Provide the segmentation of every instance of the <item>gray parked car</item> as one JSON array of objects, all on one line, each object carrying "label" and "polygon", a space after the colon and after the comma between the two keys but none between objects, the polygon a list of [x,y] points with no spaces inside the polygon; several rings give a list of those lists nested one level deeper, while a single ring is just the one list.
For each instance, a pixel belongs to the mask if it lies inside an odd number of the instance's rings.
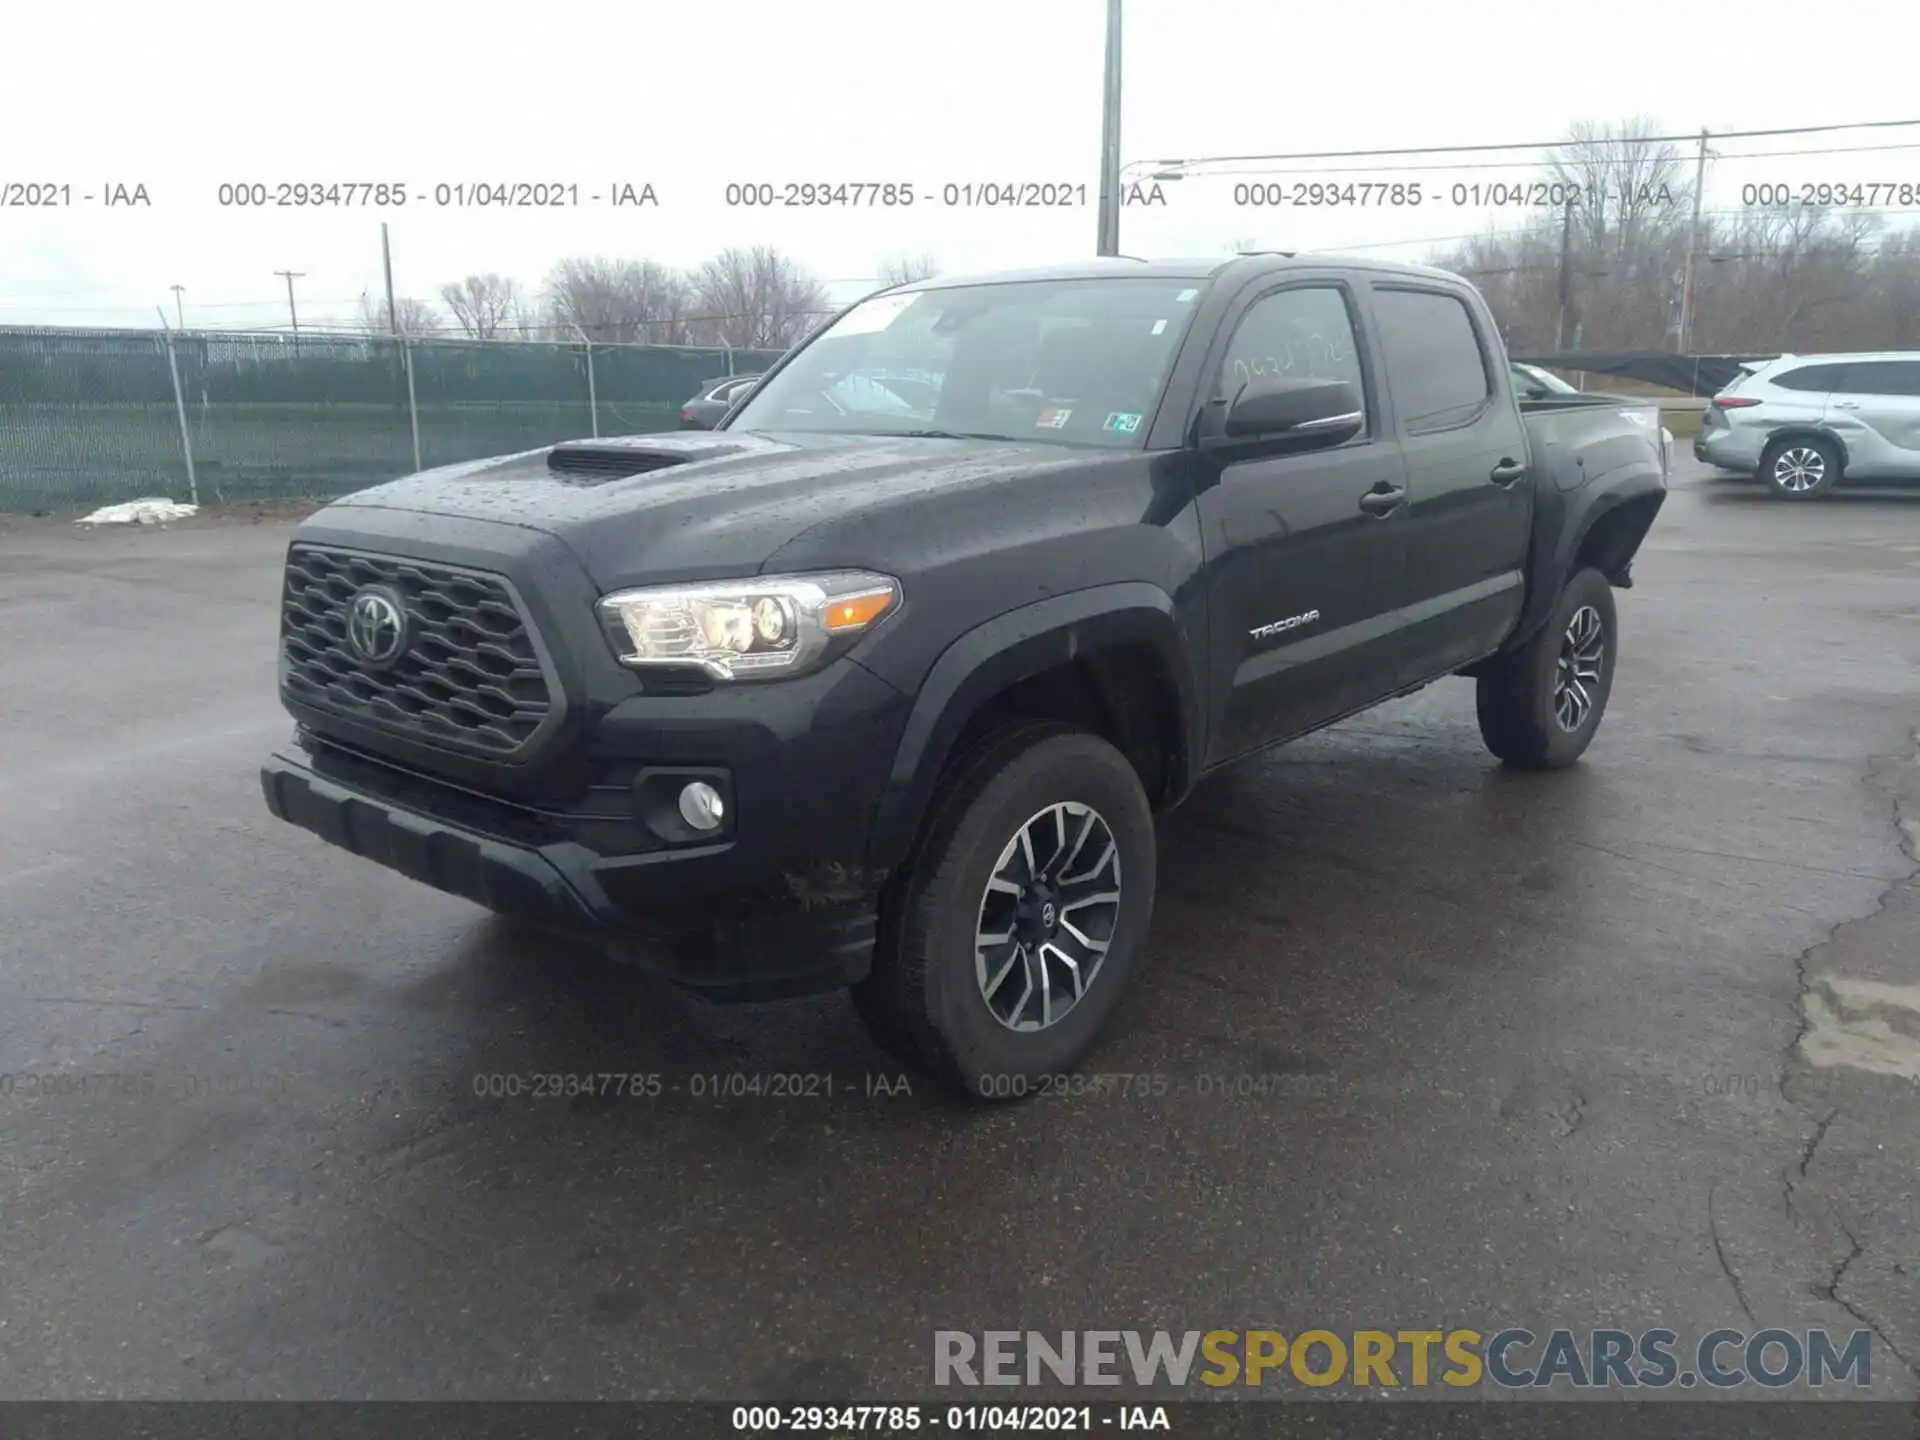
[{"label": "gray parked car", "polygon": [[703,382],[700,391],[683,405],[679,413],[680,429],[711,430],[733,405],[744,398],[762,376],[754,375],[719,377]]},{"label": "gray parked car", "polygon": [[1695,457],[1721,467],[1759,476],[1782,498],[1801,500],[1822,496],[1844,480],[1920,479],[1920,352],[1886,352],[1843,355],[1786,355],[1757,366],[1715,395],[1704,415],[1702,432],[1693,444]]},{"label": "gray parked car", "polygon": [[[1527,402],[1547,400],[1563,396],[1582,396],[1587,394],[1542,367],[1510,360],[1509,365],[1516,395],[1521,402],[1524,411]],[[1675,438],[1669,429],[1662,425],[1661,430],[1664,468],[1666,473],[1671,474]],[[1628,397],[1608,397],[1602,392],[1594,392],[1594,398],[1632,398]]]}]

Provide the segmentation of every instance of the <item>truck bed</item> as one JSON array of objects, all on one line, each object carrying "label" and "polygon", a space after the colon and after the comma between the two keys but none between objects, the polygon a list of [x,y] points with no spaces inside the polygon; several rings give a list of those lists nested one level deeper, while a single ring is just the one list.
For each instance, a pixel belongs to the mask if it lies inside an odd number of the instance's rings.
[{"label": "truck bed", "polygon": [[1650,455],[1664,474],[1665,456],[1659,407],[1654,402],[1614,396],[1582,395],[1518,401],[1540,474],[1551,477],[1556,490],[1567,492],[1604,478],[1625,467],[1645,463]]}]

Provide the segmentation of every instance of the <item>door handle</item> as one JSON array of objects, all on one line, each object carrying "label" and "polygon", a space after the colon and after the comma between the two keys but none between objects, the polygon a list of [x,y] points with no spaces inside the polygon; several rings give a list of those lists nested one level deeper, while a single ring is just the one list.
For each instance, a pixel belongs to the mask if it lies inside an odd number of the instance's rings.
[{"label": "door handle", "polygon": [[1859,402],[1841,401],[1835,401],[1835,408],[1850,410],[1856,410],[1860,408]]},{"label": "door handle", "polygon": [[1525,463],[1504,459],[1491,470],[1489,478],[1493,484],[1504,487],[1512,484],[1524,475],[1526,470]]},{"label": "door handle", "polygon": [[1358,507],[1364,512],[1377,517],[1383,517],[1391,513],[1404,503],[1407,493],[1404,487],[1388,487],[1384,481],[1381,485],[1361,496]]}]

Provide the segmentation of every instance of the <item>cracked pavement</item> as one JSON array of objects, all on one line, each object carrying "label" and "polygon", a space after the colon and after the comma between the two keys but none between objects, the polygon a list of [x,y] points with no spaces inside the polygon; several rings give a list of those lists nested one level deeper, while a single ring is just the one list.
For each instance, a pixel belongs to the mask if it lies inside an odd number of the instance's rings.
[{"label": "cracked pavement", "polygon": [[[1164,1095],[1067,1094],[985,1111],[900,1092],[841,998],[717,1011],[358,861],[266,815],[254,772],[289,726],[272,693],[280,522],[85,534],[54,520],[0,524],[0,1022],[0,1264],[0,1397],[928,1398],[934,1329],[1500,1327],[1871,1328],[1876,1395],[1912,1400],[1920,1356],[1920,1202],[1920,884],[1920,490],[1789,507],[1686,462],[1621,603],[1623,657],[1607,718],[1584,764],[1559,776],[1506,775],[1481,750],[1469,685],[1450,681],[1213,779],[1163,826],[1154,951],[1088,1072],[1168,1077]],[[660,1073],[670,1088],[654,1099],[484,1099],[475,1077],[553,1073]],[[695,1097],[696,1075],[832,1073],[833,1098]],[[1282,1076],[1266,1095],[1235,1094],[1237,1076]]]}]

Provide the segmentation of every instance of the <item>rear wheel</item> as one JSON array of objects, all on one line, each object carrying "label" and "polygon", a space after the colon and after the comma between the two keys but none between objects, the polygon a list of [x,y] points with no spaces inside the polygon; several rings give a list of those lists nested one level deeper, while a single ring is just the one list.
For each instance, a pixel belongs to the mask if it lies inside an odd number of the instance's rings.
[{"label": "rear wheel", "polygon": [[853,988],[854,1005],[880,1042],[979,1099],[1010,1099],[1033,1093],[1045,1077],[1072,1071],[1091,1049],[1145,948],[1156,878],[1156,849],[1150,806],[1132,764],[1104,739],[1059,725],[1025,723],[997,733],[952,768],[936,794],[921,842],[887,894],[872,974]]},{"label": "rear wheel", "polygon": [[1477,718],[1487,749],[1511,767],[1550,770],[1572,765],[1592,742],[1609,698],[1617,648],[1615,607],[1611,584],[1599,571],[1589,568],[1578,571],[1564,588],[1547,623],[1529,643],[1491,664],[1477,681]]},{"label": "rear wheel", "polygon": [[1811,500],[1827,493],[1841,476],[1842,461],[1838,448],[1829,441],[1815,437],[1796,437],[1774,442],[1763,455],[1759,473],[1777,497],[1790,500]]}]

